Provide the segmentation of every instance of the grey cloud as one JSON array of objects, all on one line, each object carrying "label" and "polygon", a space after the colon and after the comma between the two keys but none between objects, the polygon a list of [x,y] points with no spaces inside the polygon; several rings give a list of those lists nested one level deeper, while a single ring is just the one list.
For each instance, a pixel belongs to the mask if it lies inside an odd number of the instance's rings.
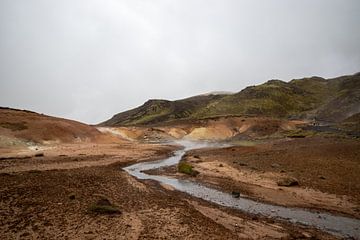
[{"label": "grey cloud", "polygon": [[76,0],[51,1],[45,0],[1,0],[0,5],[0,105],[29,109],[54,115],[94,123],[104,120],[115,113],[137,106],[150,98],[176,99],[215,90],[238,91],[246,86],[260,83],[272,78],[287,79],[316,75],[330,77],[358,72],[360,64],[360,14],[360,2],[356,0],[305,0],[299,1],[277,0],[264,0],[255,1],[227,0],[223,1],[203,0],[160,1]]}]

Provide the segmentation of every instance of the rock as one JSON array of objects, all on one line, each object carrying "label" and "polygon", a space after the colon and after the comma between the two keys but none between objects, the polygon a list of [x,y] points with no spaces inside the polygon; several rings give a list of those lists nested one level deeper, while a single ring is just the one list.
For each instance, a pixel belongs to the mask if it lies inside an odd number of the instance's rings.
[{"label": "rock", "polygon": [[240,192],[236,191],[232,191],[232,193],[231,193],[234,198],[239,198],[240,196]]},{"label": "rock", "polygon": [[219,164],[219,167],[223,167],[223,164]]},{"label": "rock", "polygon": [[323,180],[327,179],[323,176],[319,176],[319,179]]},{"label": "rock", "polygon": [[44,153],[37,153],[33,156],[38,157],[43,157],[44,155]]},{"label": "rock", "polygon": [[97,202],[96,204],[98,205],[107,206],[111,206],[112,205],[110,201],[106,198],[100,198]]},{"label": "rock", "polygon": [[70,200],[75,200],[76,196],[75,198],[75,194],[70,194],[69,197]]},{"label": "rock", "polygon": [[246,163],[237,161],[233,161],[233,164],[237,164],[241,166],[246,166],[249,164]]},{"label": "rock", "polygon": [[270,165],[272,166],[270,167],[275,168],[279,168],[280,166],[280,164],[274,163]]},{"label": "rock", "polygon": [[294,178],[288,177],[289,178],[284,178],[278,181],[277,184],[279,186],[283,186],[287,187],[294,186],[300,185],[299,184],[298,180]]}]

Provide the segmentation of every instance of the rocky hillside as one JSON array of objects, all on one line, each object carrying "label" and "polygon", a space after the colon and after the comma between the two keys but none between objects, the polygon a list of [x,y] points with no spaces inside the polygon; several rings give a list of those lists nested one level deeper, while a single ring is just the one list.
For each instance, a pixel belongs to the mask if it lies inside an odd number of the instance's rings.
[{"label": "rocky hillside", "polygon": [[278,118],[290,118],[313,119],[330,122],[339,122],[355,114],[360,112],[360,73],[354,75],[344,76],[331,79],[326,79],[319,77],[315,77],[292,80],[289,82],[278,80],[271,80],[263,84],[256,86],[250,86],[239,92],[234,94],[214,94],[197,96],[181,100],[174,101],[160,100],[150,100],[140,107],[124,112],[117,114],[110,119],[99,125],[107,126],[145,125],[187,119],[192,120],[225,116],[262,116]]}]

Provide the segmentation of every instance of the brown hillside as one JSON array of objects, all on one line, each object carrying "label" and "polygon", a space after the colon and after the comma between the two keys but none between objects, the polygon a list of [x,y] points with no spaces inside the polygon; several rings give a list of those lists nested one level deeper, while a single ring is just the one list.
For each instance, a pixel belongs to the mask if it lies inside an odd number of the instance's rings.
[{"label": "brown hillside", "polygon": [[16,145],[22,142],[23,143],[31,142],[36,143],[41,143],[62,142],[67,143],[83,141],[93,141],[103,138],[103,134],[94,127],[78,122],[70,120],[48,116],[28,111],[5,108],[0,108],[0,135],[4,144],[4,139],[8,140],[7,144],[12,145]]}]

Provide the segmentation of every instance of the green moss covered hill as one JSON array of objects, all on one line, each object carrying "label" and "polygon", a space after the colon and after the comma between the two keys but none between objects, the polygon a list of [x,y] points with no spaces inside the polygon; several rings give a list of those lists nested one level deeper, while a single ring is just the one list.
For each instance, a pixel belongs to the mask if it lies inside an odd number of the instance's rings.
[{"label": "green moss covered hill", "polygon": [[279,118],[287,118],[316,119],[320,121],[339,122],[355,114],[360,112],[360,72],[354,75],[344,76],[331,79],[326,79],[319,77],[315,77],[291,80],[290,82],[286,82],[279,80],[271,80],[261,85],[248,87],[237,93],[233,94],[213,94],[196,96],[189,98],[175,101],[159,100],[150,100],[141,106],[131,110],[114,115],[112,118],[100,124],[103,126],[117,126],[153,124],[186,119],[201,119],[222,116],[265,116]]}]

